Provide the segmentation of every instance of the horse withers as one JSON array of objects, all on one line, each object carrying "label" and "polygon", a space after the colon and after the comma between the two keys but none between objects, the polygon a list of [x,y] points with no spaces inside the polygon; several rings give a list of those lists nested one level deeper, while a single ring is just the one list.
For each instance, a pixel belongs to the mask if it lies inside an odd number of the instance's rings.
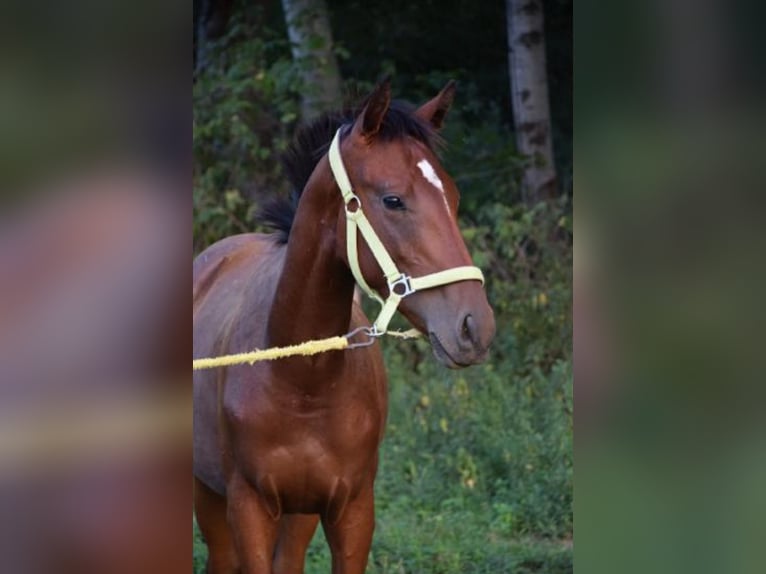
[{"label": "horse withers", "polygon": [[[199,358],[293,344],[345,334],[371,324],[354,299],[355,275],[374,296],[389,300],[397,287],[380,267],[384,258],[406,277],[452,277],[396,299],[404,316],[430,339],[435,357],[449,368],[462,368],[485,360],[495,327],[479,272],[450,274],[441,271],[474,269],[457,225],[458,190],[437,159],[438,132],[454,96],[454,83],[417,109],[391,100],[389,82],[378,85],[357,114],[326,115],[298,133],[286,159],[287,172],[298,194],[292,202],[270,207],[265,215],[278,233],[234,235],[211,246],[194,260],[194,355]],[[373,487],[387,412],[387,381],[378,342],[361,348],[197,372],[194,377],[194,449],[195,507],[198,523],[209,550],[208,573],[302,573],[306,549],[320,520],[331,548],[333,573],[364,573],[374,529]],[[349,214],[361,208],[382,248],[370,248],[369,234],[348,232]],[[337,155],[332,166],[327,150],[337,133]]]}]

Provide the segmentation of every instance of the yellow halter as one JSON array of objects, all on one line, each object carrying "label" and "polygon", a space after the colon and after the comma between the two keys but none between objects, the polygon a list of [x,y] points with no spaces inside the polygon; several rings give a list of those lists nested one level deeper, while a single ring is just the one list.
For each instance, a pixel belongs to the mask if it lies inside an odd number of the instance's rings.
[{"label": "yellow halter", "polygon": [[[382,308],[368,335],[375,337],[385,334],[389,323],[402,299],[418,291],[460,281],[475,280],[484,283],[484,278],[480,268],[473,266],[460,266],[414,278],[400,272],[363,212],[360,199],[354,193],[340,154],[340,127],[336,132],[328,153],[331,169],[344,201],[347,222],[346,229],[347,252],[350,268],[357,283],[366,294],[380,303]],[[383,273],[388,284],[389,294],[385,301],[366,283],[359,266],[357,246],[357,228],[367,243]]]}]

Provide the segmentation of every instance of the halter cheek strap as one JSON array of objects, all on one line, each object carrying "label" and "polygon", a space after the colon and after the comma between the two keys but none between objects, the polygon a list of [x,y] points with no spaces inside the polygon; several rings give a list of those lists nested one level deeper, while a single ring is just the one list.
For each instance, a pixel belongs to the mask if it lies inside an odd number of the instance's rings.
[{"label": "halter cheek strap", "polygon": [[[480,268],[473,266],[461,266],[414,278],[400,272],[364,213],[360,199],[354,193],[340,154],[340,127],[332,140],[328,155],[331,168],[344,200],[347,223],[346,232],[347,254],[350,268],[357,283],[366,294],[380,303],[382,308],[372,327],[371,335],[376,336],[384,334],[402,299],[418,291],[432,288],[459,281],[476,280],[484,283],[484,278]],[[363,237],[381,269],[388,284],[389,294],[385,300],[369,286],[362,275],[359,263],[357,244],[357,229]]]}]

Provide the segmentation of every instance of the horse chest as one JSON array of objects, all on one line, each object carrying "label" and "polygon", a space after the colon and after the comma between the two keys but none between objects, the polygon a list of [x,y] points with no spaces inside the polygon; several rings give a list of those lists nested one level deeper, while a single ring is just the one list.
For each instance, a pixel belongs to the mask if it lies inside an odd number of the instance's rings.
[{"label": "horse chest", "polygon": [[384,407],[370,395],[362,394],[338,399],[317,399],[299,394],[274,398],[261,397],[261,407],[250,412],[238,425],[242,433],[240,462],[251,483],[255,485],[267,499],[279,501],[279,507],[286,512],[323,512],[331,503],[352,495],[374,477],[385,414]]},{"label": "horse chest", "polygon": [[381,438],[382,421],[383,414],[380,409],[374,408],[362,401],[347,402],[341,405],[329,404],[307,406],[302,399],[294,399],[286,408],[272,409],[270,416],[252,420],[249,431],[251,438],[250,442],[258,452],[254,453],[262,462],[261,466],[267,466],[271,458],[290,464],[296,470],[302,469],[331,470],[348,465],[356,466],[376,451]]}]

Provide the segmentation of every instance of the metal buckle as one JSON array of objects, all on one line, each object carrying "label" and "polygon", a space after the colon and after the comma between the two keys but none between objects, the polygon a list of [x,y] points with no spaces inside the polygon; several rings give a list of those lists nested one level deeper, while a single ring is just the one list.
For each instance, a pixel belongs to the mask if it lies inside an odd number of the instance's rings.
[{"label": "metal buckle", "polygon": [[[389,292],[394,293],[400,297],[405,297],[415,292],[415,290],[411,284],[411,278],[405,274],[403,272],[399,277],[392,281],[388,281]],[[404,291],[400,293],[395,289],[400,286],[403,286]]]},{"label": "metal buckle", "polygon": [[[360,212],[362,207],[360,199],[357,195],[352,193],[349,197],[345,202],[345,211],[348,217],[351,217]],[[353,210],[349,210],[350,204],[354,201],[356,201],[357,207]]]},{"label": "metal buckle", "polygon": [[352,349],[366,347],[374,344],[375,340],[383,334],[379,332],[375,326],[369,327],[362,326],[355,329],[344,336],[349,341],[355,336],[360,333],[363,333],[369,337],[367,341],[355,343],[350,343],[347,348]]}]

